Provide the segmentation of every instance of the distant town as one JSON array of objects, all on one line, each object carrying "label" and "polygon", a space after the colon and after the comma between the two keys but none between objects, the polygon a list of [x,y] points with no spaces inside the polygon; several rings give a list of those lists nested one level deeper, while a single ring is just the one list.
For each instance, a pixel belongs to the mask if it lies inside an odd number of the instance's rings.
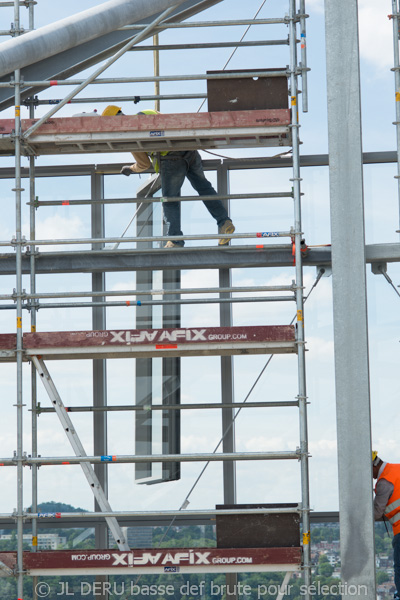
[{"label": "distant town", "polygon": [[[340,556],[339,523],[325,523],[311,525],[311,550],[313,590],[312,595],[313,600],[341,599],[340,586],[341,569]],[[179,547],[186,548],[214,547],[216,543],[215,524],[206,526],[166,527],[124,527],[123,531],[131,548]],[[384,523],[377,523],[375,536],[376,556],[377,600],[392,600],[395,591],[392,552],[392,534],[387,532]],[[55,531],[49,528],[40,530],[37,537],[37,550],[90,549],[95,547],[94,528],[59,528]],[[269,600],[276,597],[270,590],[276,590],[283,582],[283,573],[243,573],[238,579],[250,588],[266,590],[266,594],[259,594],[259,600]],[[190,581],[191,587],[201,589],[201,580],[205,591],[202,595],[193,597],[205,600],[224,600],[224,594],[218,595],[207,593],[207,589],[217,589],[225,579],[223,574],[208,576],[193,574],[181,580],[174,576],[174,583],[180,583],[180,589]],[[290,600],[301,600],[304,596],[301,576],[294,574],[291,579],[284,597]],[[0,530],[0,551],[16,550],[16,531]],[[40,511],[52,513],[59,512],[79,512],[84,510],[60,503],[48,502],[40,505]],[[13,597],[15,582],[12,578],[1,577],[0,582],[0,597],[6,600]],[[130,598],[121,592],[129,579],[121,577],[110,577],[114,582],[116,592],[120,599]],[[151,584],[161,586],[165,581],[165,575],[141,576],[142,585]],[[24,536],[24,549],[32,550],[32,535],[28,529]],[[69,591],[80,585],[79,578],[69,577]],[[33,600],[32,586],[27,585],[23,600]],[[109,547],[113,547],[113,541],[110,537]],[[251,599],[249,595],[244,595],[240,598]],[[155,600],[165,600],[160,597],[154,596]]]}]

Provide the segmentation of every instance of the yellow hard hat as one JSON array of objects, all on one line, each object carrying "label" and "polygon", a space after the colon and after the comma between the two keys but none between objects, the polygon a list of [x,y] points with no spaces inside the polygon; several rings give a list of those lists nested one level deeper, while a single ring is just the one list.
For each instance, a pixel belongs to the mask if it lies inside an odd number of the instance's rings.
[{"label": "yellow hard hat", "polygon": [[378,463],[379,461],[380,460],[378,456],[378,452],[375,450],[373,450],[372,453],[372,462],[375,467],[377,465],[374,463]]},{"label": "yellow hard hat", "polygon": [[145,109],[137,113],[139,115],[154,115],[161,114],[158,111],[150,109]]},{"label": "yellow hard hat", "polygon": [[104,110],[102,113],[102,116],[114,116],[121,112],[121,107],[114,105],[108,105]]}]

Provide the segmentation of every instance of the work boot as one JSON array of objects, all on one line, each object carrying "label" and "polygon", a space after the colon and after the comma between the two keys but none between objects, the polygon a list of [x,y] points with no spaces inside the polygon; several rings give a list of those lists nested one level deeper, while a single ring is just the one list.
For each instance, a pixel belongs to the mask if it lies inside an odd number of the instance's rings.
[{"label": "work boot", "polygon": [[165,245],[164,248],[180,248],[183,247],[179,244],[172,241],[168,241]]},{"label": "work boot", "polygon": [[[234,233],[235,229],[235,227],[230,219],[227,219],[223,224],[223,225],[218,228],[218,233],[221,234],[230,234]],[[230,238],[220,238],[218,244],[219,246],[226,245],[231,241]]]}]

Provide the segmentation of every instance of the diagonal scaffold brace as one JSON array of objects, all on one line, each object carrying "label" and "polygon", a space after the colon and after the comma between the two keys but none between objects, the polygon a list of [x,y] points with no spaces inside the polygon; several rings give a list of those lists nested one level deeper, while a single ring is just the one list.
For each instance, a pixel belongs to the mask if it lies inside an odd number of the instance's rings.
[{"label": "diagonal scaffold brace", "polygon": [[[53,381],[43,359],[36,356],[32,356],[32,360],[54,408],[62,425],[76,456],[87,456],[83,446]],[[81,462],[80,465],[102,512],[113,512],[104,491],[91,464],[86,462]],[[119,525],[116,517],[104,517],[118,547],[120,551],[129,551],[130,549]]]}]

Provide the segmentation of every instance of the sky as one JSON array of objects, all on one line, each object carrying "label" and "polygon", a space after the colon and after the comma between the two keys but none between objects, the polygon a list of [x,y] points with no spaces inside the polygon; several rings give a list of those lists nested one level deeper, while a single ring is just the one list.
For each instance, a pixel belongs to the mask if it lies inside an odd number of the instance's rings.
[{"label": "sky", "polygon": [[[324,277],[309,297],[305,309],[306,355],[310,460],[310,496],[312,509],[320,511],[338,510],[331,277]],[[400,463],[398,439],[399,357],[398,296],[382,276],[373,275],[367,265],[372,431],[374,445],[383,458]],[[392,23],[387,16],[391,10],[391,1],[359,0],[359,16],[364,152],[396,150]],[[300,114],[301,154],[327,154],[326,89],[323,0],[306,0],[307,25],[309,112]],[[179,509],[203,465],[195,463],[184,463],[180,482],[148,486],[135,485],[133,465],[112,465],[109,470],[109,497],[114,510]],[[364,169],[366,244],[398,242],[399,205],[395,165],[368,165]],[[244,409],[236,421],[237,450],[250,451],[293,450],[299,443],[297,409]],[[300,500],[299,465],[289,460],[253,464],[237,462],[238,502],[296,502]],[[302,194],[303,231],[308,245],[330,244],[328,168],[303,168]],[[288,230],[293,220],[291,200],[267,200],[231,201],[231,215],[239,232]],[[91,493],[78,466],[42,467],[39,472],[39,501],[55,500],[92,510]],[[219,401],[219,358],[182,358],[182,402]],[[90,236],[89,207],[50,207],[37,211],[37,238],[59,239]],[[275,356],[249,400],[293,400],[297,394],[297,361],[295,356]],[[52,362],[48,367],[66,405],[91,404],[91,365],[89,361]],[[182,416],[182,452],[211,452],[221,437],[221,422],[216,411],[185,411]],[[160,58],[162,74],[204,73],[208,69],[222,69],[233,50],[227,48],[210,51],[162,52]],[[284,169],[232,172],[230,186],[237,193],[290,190],[291,170]],[[287,303],[233,304],[233,325],[288,324],[296,308]],[[5,428],[0,431],[0,456],[10,457],[16,448],[15,389],[15,366],[0,365]],[[238,49],[228,66],[232,69],[285,67],[289,63],[288,47]],[[108,360],[108,400],[110,404],[130,404],[134,402],[133,362]],[[38,315],[38,331],[91,329],[90,309],[41,310]],[[88,197],[91,183],[81,178],[37,179],[37,194],[41,200]],[[221,464],[211,464],[192,494],[190,508],[211,508],[222,501]],[[109,414],[109,453],[132,454],[134,450],[134,416],[130,411],[122,417],[116,413]],[[43,456],[72,454],[55,415],[39,416],[39,453]],[[199,41],[239,40],[246,27],[219,29],[173,30],[162,33],[160,43]],[[232,276],[234,286],[289,284],[295,275],[292,269],[233,269]],[[71,0],[67,3],[39,0],[34,12],[36,28],[98,4],[95,0]],[[266,356],[235,357],[235,402],[244,400],[266,361]],[[205,22],[226,18],[229,5],[229,19],[253,18],[262,0],[225,0],[196,18]],[[123,57],[104,76],[152,75],[152,56],[134,52]],[[130,154],[37,157],[37,165],[131,162]],[[39,291],[89,290],[91,283],[89,275],[38,277]],[[218,304],[182,308],[182,327],[218,326]],[[186,203],[183,209],[184,232],[188,234],[211,232],[210,218],[200,203]],[[5,210],[0,223],[0,240],[11,240],[14,228],[12,180],[0,180],[0,188]],[[105,185],[107,197],[132,197],[143,180],[138,177],[106,176]],[[123,87],[93,86],[81,93],[81,97],[152,94],[150,84],[128,84]],[[107,206],[107,236],[120,235],[134,212],[129,205]],[[13,469],[3,469],[0,512],[9,513],[16,505],[16,483]],[[182,287],[218,286],[217,273],[210,271],[182,273]],[[135,316],[132,309],[108,309],[107,328],[135,328]],[[92,453],[92,426],[90,414],[71,414],[88,455]],[[245,39],[280,38],[287,35],[286,26],[252,26]],[[106,289],[124,290],[135,288],[135,273],[108,273]],[[24,448],[30,453],[30,405],[29,368],[25,366],[25,388]],[[179,102],[162,101],[161,112],[197,112],[201,101],[187,100]],[[161,83],[162,93],[204,91],[203,82]],[[285,0],[266,0],[258,17],[283,16],[287,10]],[[85,105],[67,105],[56,116],[103,110],[105,103],[92,101]],[[226,157],[274,156],[276,147],[225,151]],[[0,332],[13,332],[14,311],[4,310],[0,312]],[[304,269],[305,294],[309,292],[316,278],[316,268]],[[29,238],[28,189],[24,192],[23,231]],[[0,294],[8,294],[16,284],[11,276],[0,280]],[[388,264],[388,273],[397,287],[400,282],[400,265]],[[61,98],[68,88],[60,87],[42,93],[40,98]],[[25,505],[30,506],[30,471],[25,472]],[[127,114],[137,112],[138,107],[126,101],[122,107]],[[3,24],[12,19],[12,11],[4,7]],[[39,388],[39,401],[44,405],[49,404],[45,393]],[[43,116],[49,108],[40,105],[35,116]],[[27,28],[27,11],[21,8],[21,18]],[[4,158],[2,166],[13,166],[13,158]],[[24,330],[30,330],[29,316],[24,315]],[[1,117],[10,119],[14,109],[7,109]],[[204,160],[214,157],[202,151]],[[215,173],[207,175],[215,185]],[[191,186],[185,186],[185,194],[191,194]]]}]

